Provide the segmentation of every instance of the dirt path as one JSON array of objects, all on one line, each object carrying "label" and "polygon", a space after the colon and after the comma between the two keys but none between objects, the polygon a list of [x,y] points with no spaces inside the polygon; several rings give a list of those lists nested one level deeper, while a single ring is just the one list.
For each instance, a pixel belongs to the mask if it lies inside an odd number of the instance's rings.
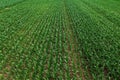
[{"label": "dirt path", "polygon": [[[64,3],[64,11],[65,19],[66,23],[65,21],[66,25],[66,30],[65,28],[66,32],[67,36],[66,34],[68,41],[68,49],[66,50],[68,54],[69,58],[69,62],[68,63],[70,71],[70,76],[72,77],[76,77],[77,80],[86,80],[85,77],[84,73],[85,73],[82,67],[81,66],[81,62],[80,58],[76,57],[81,55],[80,54],[80,53],[76,51],[76,50],[78,46],[77,45],[77,41],[75,37],[74,36],[74,32],[73,34],[72,28],[70,23],[70,21],[71,23],[70,18],[67,11],[65,1],[64,1],[63,5]],[[76,70],[73,70],[74,69]]]}]

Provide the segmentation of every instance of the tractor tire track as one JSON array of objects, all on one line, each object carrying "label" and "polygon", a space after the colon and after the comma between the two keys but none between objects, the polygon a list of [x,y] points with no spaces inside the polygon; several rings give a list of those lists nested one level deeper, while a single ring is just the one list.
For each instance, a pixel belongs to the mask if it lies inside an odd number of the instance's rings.
[{"label": "tractor tire track", "polygon": [[[63,1],[64,7],[64,12],[66,23],[66,34],[68,35],[66,35],[69,41],[68,40],[69,44],[68,42],[68,50],[67,51],[69,58],[68,64],[69,66],[71,79],[73,77],[75,77],[75,79],[80,80],[86,80],[85,75],[85,73],[83,72],[85,72],[81,66],[80,64],[79,66],[78,63],[79,61],[80,63],[81,64],[81,60],[78,58],[76,57],[81,55],[78,54],[80,53],[76,51],[76,49],[78,46],[76,42],[77,41],[75,37],[74,38],[74,34],[72,30],[71,20],[66,8],[67,6],[65,3],[65,1]],[[72,69],[75,68],[75,71]]]}]

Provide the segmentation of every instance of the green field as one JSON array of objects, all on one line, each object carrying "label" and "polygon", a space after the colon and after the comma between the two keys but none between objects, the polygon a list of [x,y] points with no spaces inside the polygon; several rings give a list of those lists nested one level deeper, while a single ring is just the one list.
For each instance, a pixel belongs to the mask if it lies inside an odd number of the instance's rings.
[{"label": "green field", "polygon": [[0,0],[0,80],[120,80],[120,0]]}]

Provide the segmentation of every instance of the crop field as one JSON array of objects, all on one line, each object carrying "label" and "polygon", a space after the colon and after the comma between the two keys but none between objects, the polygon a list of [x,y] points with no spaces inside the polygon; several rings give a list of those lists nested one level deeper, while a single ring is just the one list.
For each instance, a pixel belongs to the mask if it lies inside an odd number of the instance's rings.
[{"label": "crop field", "polygon": [[120,0],[0,0],[0,80],[120,80]]}]

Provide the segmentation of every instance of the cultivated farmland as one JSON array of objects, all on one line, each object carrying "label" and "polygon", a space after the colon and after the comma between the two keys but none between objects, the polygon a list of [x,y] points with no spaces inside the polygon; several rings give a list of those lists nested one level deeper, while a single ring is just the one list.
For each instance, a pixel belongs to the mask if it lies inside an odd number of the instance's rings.
[{"label": "cultivated farmland", "polygon": [[120,0],[0,0],[0,80],[120,80]]}]

